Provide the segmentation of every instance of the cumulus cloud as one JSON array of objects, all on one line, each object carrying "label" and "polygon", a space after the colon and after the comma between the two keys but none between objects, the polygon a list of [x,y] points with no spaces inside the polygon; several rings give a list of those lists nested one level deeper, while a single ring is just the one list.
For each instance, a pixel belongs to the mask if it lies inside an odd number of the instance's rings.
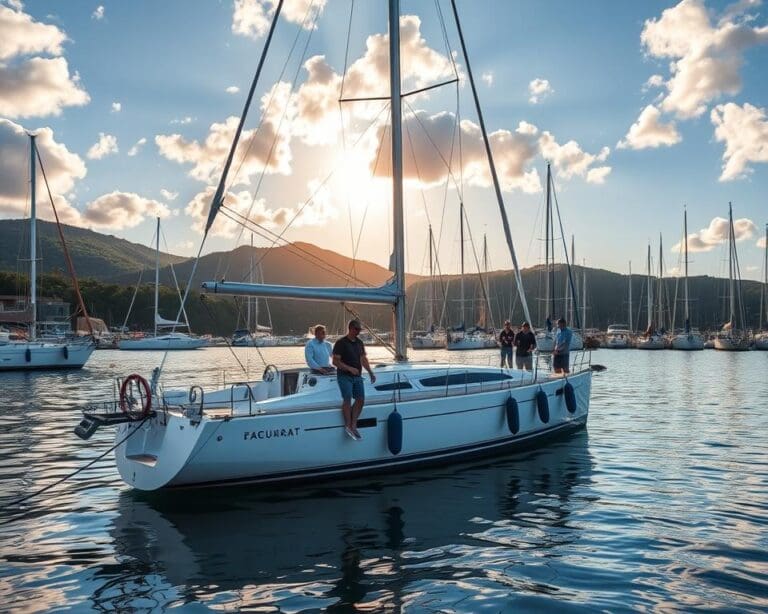
[{"label": "cumulus cloud", "polygon": [[240,89],[239,87],[235,86],[230,86],[225,89],[226,93],[233,94],[239,93]]},{"label": "cumulus cloud", "polygon": [[[321,225],[335,215],[336,208],[332,206],[330,193],[325,187],[321,187],[317,179],[308,183],[311,200],[307,203],[300,203],[293,207],[268,208],[265,199],[253,199],[252,194],[247,191],[228,191],[224,198],[225,206],[235,213],[248,218],[251,222],[271,227],[282,227],[292,220],[292,227],[311,226]],[[203,231],[208,216],[211,201],[216,190],[216,186],[208,186],[206,189],[195,195],[185,208],[186,214],[193,218],[192,228],[199,233]],[[227,217],[226,212],[220,212],[210,230],[213,236],[234,237],[242,226],[236,221]]]},{"label": "cumulus cloud", "polygon": [[104,17],[105,13],[105,9],[103,5],[98,5],[91,15],[92,19],[97,20],[102,20]]},{"label": "cumulus cloud", "polygon": [[81,86],[78,73],[70,74],[68,63],[63,57],[46,58],[40,57],[22,58],[27,55],[39,53],[58,55],[62,53],[61,45],[66,39],[65,33],[55,26],[39,23],[22,11],[22,7],[19,3],[16,10],[0,5],[0,114],[12,118],[20,118],[36,116],[59,115],[64,107],[85,105],[91,99]]},{"label": "cumulus cloud", "polygon": [[644,86],[644,89],[656,88],[664,86],[664,80],[663,75],[655,74],[649,77]]},{"label": "cumulus cloud", "polygon": [[[256,39],[264,35],[268,30],[277,2],[276,0],[235,0],[232,24],[232,31],[236,34]],[[282,18],[292,23],[301,24],[306,28],[311,28],[312,18],[307,14],[311,7],[315,11],[322,12],[327,0],[290,0],[286,0],[281,12]]]},{"label": "cumulus cloud", "polygon": [[173,192],[163,188],[160,192],[163,198],[168,201],[172,201],[176,199],[179,195],[178,192]]},{"label": "cumulus cloud", "polygon": [[[0,164],[0,214],[15,216],[22,215],[28,202],[29,140],[26,128],[7,119],[0,119],[0,151],[2,151],[2,164]],[[58,212],[63,221],[70,223],[78,221],[79,213],[60,195],[68,193],[73,189],[77,181],[85,177],[87,171],[85,163],[80,157],[55,140],[53,130],[47,126],[33,131],[37,136],[36,142],[51,190],[54,194]],[[53,216],[49,208],[40,206],[40,216],[51,220]],[[48,198],[41,186],[38,199]]]},{"label": "cumulus cloud", "polygon": [[90,100],[89,94],[81,88],[78,74],[70,75],[68,64],[65,58],[43,58],[35,57],[14,65],[0,64],[0,114],[13,118],[55,115],[60,115],[64,106],[85,106]]},{"label": "cumulus cloud", "polygon": [[111,103],[111,112],[114,113],[118,113],[120,112],[122,108],[122,103],[116,101]]},{"label": "cumulus cloud", "polygon": [[750,8],[757,6],[760,2],[738,2],[730,6],[714,25],[703,0],[683,0],[674,7],[664,10],[659,18],[646,20],[641,36],[641,41],[650,57],[669,61],[670,78],[665,83],[667,92],[661,104],[664,111],[676,114],[679,118],[690,118],[702,115],[706,110],[707,104],[726,94],[735,96],[742,88],[740,72],[745,50],[756,45],[768,43],[768,26],[757,27],[752,24],[753,19],[744,12]]},{"label": "cumulus cloud", "polygon": [[87,204],[82,214],[83,223],[96,227],[118,230],[135,227],[147,217],[167,217],[170,213],[168,207],[157,201],[145,198],[135,193],[115,191],[102,195]]},{"label": "cumulus cloud", "polygon": [[127,155],[131,157],[136,156],[141,150],[148,140],[144,137],[142,137],[128,150]]},{"label": "cumulus cloud", "polygon": [[658,108],[653,105],[648,105],[643,110],[637,120],[630,128],[623,140],[617,142],[617,147],[623,149],[627,148],[636,150],[664,146],[671,146],[680,142],[681,138],[674,122],[664,123],[660,120],[661,113]]},{"label": "cumulus cloud", "polygon": [[190,124],[197,119],[190,116],[186,116],[181,118],[174,118],[169,122],[173,125],[185,125]]},{"label": "cumulus cloud", "polygon": [[[570,179],[574,177],[585,177],[588,182],[602,184],[605,178],[611,171],[611,167],[602,165],[607,159],[610,153],[610,148],[604,147],[596,154],[586,153],[576,141],[571,140],[562,145],[558,144],[554,136],[545,130],[538,141],[542,157],[552,162],[557,172],[558,176],[564,179]],[[590,170],[594,171],[590,176]],[[596,166],[599,162],[600,166]]]},{"label": "cumulus cloud", "polygon": [[530,82],[528,87],[529,95],[529,102],[532,104],[537,104],[554,92],[554,90],[551,86],[550,82],[546,79],[536,78]]},{"label": "cumulus cloud", "polygon": [[36,21],[29,15],[21,11],[23,7],[19,4],[16,11],[0,4],[0,61],[4,61],[19,55],[28,55],[40,53],[47,53],[53,55],[59,55],[63,52],[61,46],[66,39],[66,34],[56,26],[41,23]]},{"label": "cumulus cloud", "polygon": [[[694,233],[688,234],[688,248],[689,252],[707,252],[713,250],[719,245],[728,240],[729,230],[729,223],[727,219],[720,217],[715,217],[710,223],[708,227]],[[751,220],[747,218],[741,218],[734,221],[734,236],[737,241],[742,241],[752,238],[757,230],[755,223]],[[682,241],[672,246],[671,251],[678,253],[684,249],[684,245]]]},{"label": "cumulus cloud", "polygon": [[725,150],[723,154],[723,166],[719,181],[728,181],[744,177],[752,171],[750,163],[768,163],[768,120],[765,109],[758,108],[746,102],[742,107],[731,102],[714,108],[711,113],[711,120],[715,127],[715,137],[717,141],[725,143]]},{"label": "cumulus cloud", "polygon": [[492,87],[494,80],[494,73],[491,71],[487,71],[482,73],[481,78],[483,82],[485,82],[488,87]]},{"label": "cumulus cloud", "polygon": [[113,135],[107,134],[100,132],[98,141],[90,147],[86,155],[90,159],[101,159],[112,154],[118,153],[118,149],[117,138]]}]

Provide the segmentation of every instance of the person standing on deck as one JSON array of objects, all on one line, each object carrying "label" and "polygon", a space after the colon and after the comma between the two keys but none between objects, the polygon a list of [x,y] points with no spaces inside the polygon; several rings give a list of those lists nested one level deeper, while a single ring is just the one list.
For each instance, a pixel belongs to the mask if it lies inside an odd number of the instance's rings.
[{"label": "person standing on deck", "polygon": [[512,368],[512,362],[514,347],[515,334],[511,327],[511,322],[507,319],[504,323],[504,327],[500,334],[498,339],[501,347],[501,368]]},{"label": "person standing on deck", "polygon": [[531,330],[528,322],[523,322],[521,329],[516,335],[514,344],[516,353],[515,357],[517,369],[532,371],[533,366],[532,355],[532,351],[536,349],[536,336]]},{"label": "person standing on deck", "polygon": [[335,370],[331,364],[332,347],[330,343],[325,340],[326,334],[326,329],[324,325],[319,324],[314,327],[314,338],[309,340],[305,347],[305,358],[306,362],[313,374],[324,375],[334,374]]},{"label": "person standing on deck", "polygon": [[362,437],[357,429],[357,422],[363,408],[365,396],[364,389],[364,382],[361,375],[363,367],[370,375],[371,383],[375,383],[376,377],[368,361],[364,345],[359,336],[362,326],[359,320],[354,319],[349,322],[347,335],[341,338],[335,343],[332,353],[333,363],[337,370],[337,381],[342,397],[342,409],[346,433],[352,438],[359,441]]},{"label": "person standing on deck", "polygon": [[553,364],[554,372],[558,374],[561,373],[567,374],[570,372],[569,367],[569,354],[572,337],[572,331],[566,325],[566,319],[560,318],[557,323],[558,329],[555,339],[555,344],[553,352]]}]

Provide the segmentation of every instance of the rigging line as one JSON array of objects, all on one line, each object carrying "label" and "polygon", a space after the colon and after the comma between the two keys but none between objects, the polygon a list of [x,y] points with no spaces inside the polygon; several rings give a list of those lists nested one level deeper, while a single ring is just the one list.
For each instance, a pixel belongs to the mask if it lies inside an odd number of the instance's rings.
[{"label": "rigging line", "polygon": [[427,86],[401,94],[402,99],[409,97],[435,89],[436,89],[459,82],[458,77],[452,79],[435,84]]},{"label": "rigging line", "polygon": [[581,318],[584,314],[580,316],[574,281],[565,238],[560,211],[559,204],[555,187],[554,180],[550,177],[553,199],[554,197],[555,207],[557,214],[562,243],[564,249],[570,289],[571,291],[571,296],[574,303],[574,314],[576,321],[576,328],[581,329]]},{"label": "rigging line", "polygon": [[40,167],[43,178],[52,209],[54,213],[57,228],[62,248],[70,275],[77,300],[86,322],[90,335],[94,336],[94,330],[83,299],[74,266],[63,233],[57,210],[56,209],[39,150],[33,138],[31,139],[37,155],[37,161]]},{"label": "rigging line", "polygon": [[[347,29],[344,60],[344,64],[339,92],[339,99],[338,106],[342,147],[342,151],[345,157],[347,153],[346,134],[343,107],[341,103],[345,82],[346,74],[348,67],[349,54],[350,50],[351,30],[353,21],[354,9],[354,0],[350,1],[350,11]],[[356,275],[356,253],[354,249],[354,228],[352,216],[352,207],[349,189],[346,190],[346,195],[348,219],[350,235],[350,241],[353,246],[352,275]]]},{"label": "rigging line", "polygon": [[452,65],[454,73],[457,79],[460,77],[457,64],[456,64],[454,56],[450,49],[450,42],[444,17],[440,4],[440,0],[435,0],[435,4],[438,16],[438,21],[440,25],[446,50],[446,54]]},{"label": "rigging line", "polygon": [[[180,301],[182,300],[182,296],[180,288],[178,281],[172,261],[170,261],[169,265],[176,290],[177,295]],[[180,303],[182,311],[187,328],[188,332],[190,332],[189,321],[185,306],[183,303]],[[165,233],[161,229],[161,236],[167,250],[170,251]]]},{"label": "rigging line", "polygon": [[340,303],[346,311],[353,316],[353,318],[360,320],[361,322],[372,336],[385,348],[395,356],[397,355],[395,348],[383,338],[372,328],[367,324],[359,312],[348,306],[349,305],[345,302]]},{"label": "rigging line", "polygon": [[[335,175],[336,168],[327,175],[310,196],[287,223],[270,246],[266,248],[265,252],[260,258],[257,264],[261,262],[266,255],[274,246],[278,239],[283,239],[283,236],[304,210],[314,199],[316,195],[328,182]],[[371,128],[379,119],[384,111],[388,109],[388,105],[383,105],[379,112],[369,124],[363,132],[352,145],[353,149],[359,144]]]},{"label": "rigging line", "polygon": [[471,251],[478,271],[478,278],[480,282],[483,300],[489,307],[491,302],[487,298],[483,275],[481,271],[480,263],[478,258],[469,220],[466,214],[466,207],[464,211],[465,226],[468,234],[471,247]]},{"label": "rigging line", "polygon": [[530,321],[530,316],[523,285],[521,272],[519,267],[503,198],[501,188],[492,154],[490,141],[485,128],[485,124],[469,60],[459,19],[455,0],[451,0],[451,4],[466,66],[468,75],[486,151],[489,168],[493,182],[505,237],[513,264],[520,298],[527,320]]},{"label": "rigging line", "polygon": [[[20,498],[14,500],[4,506],[6,508],[13,507],[42,494],[47,491],[64,482],[92,466],[123,444],[138,431],[149,418],[147,415],[138,425],[138,426],[119,441],[104,452],[76,470],[35,491]],[[7,522],[14,522],[10,518]]]},{"label": "rigging line", "polygon": [[[224,337],[226,345],[232,355],[233,356],[243,372],[247,375],[248,371],[239,358],[235,352],[232,345],[226,337]],[[214,323],[216,323],[216,319],[210,309],[208,305],[208,300],[205,294],[202,294],[200,298],[203,306],[210,319]],[[262,357],[260,352],[258,352],[260,357],[266,366],[266,363]]]},{"label": "rigging line", "polygon": [[145,270],[144,266],[142,265],[137,283],[135,287],[134,292],[127,311],[122,327],[121,332],[125,331],[127,328],[127,323],[129,318],[136,299],[141,282],[143,274]]},{"label": "rigging line", "polygon": [[[287,116],[290,105],[286,104],[283,110],[279,121],[275,131],[275,135],[270,145],[269,151],[255,188],[251,196],[251,202],[248,209],[248,215],[250,215],[255,205],[257,197],[276,148],[283,124]],[[314,12],[314,18],[302,52],[301,59],[297,66],[289,91],[289,99],[292,95],[296,88],[301,72],[303,61],[306,56],[309,44],[319,16],[319,12]],[[242,229],[236,240],[238,244],[242,238]],[[231,263],[230,260],[225,271],[225,275],[227,274]],[[314,4],[314,0],[311,1],[310,8]],[[304,28],[304,24],[302,24],[302,29]]]},{"label": "rigging line", "polygon": [[346,43],[343,69],[339,95],[340,103],[343,96],[345,81],[349,62],[349,58],[351,35],[355,4],[355,0],[351,0],[350,5],[350,11],[347,30]]},{"label": "rigging line", "polygon": [[[355,281],[367,286],[371,286],[371,284],[358,279],[334,265],[324,262],[321,258],[281,237],[277,237],[275,240],[283,241],[282,245],[295,255],[303,256],[315,261],[309,263],[338,277],[347,280]],[[267,234],[276,236],[276,234],[265,227],[249,220],[242,221],[235,218],[240,217],[242,220],[243,216],[225,205],[222,208],[222,214],[238,224],[250,224],[254,227],[247,228],[259,236],[268,240],[273,239]],[[261,263],[261,258],[257,261],[257,265]]]}]

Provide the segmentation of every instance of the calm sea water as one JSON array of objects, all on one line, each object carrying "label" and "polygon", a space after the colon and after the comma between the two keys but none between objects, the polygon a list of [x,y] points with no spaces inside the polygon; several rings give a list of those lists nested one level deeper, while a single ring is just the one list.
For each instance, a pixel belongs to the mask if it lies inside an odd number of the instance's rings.
[{"label": "calm sea water", "polygon": [[[600,351],[592,359],[609,370],[595,378],[588,430],[534,452],[432,470],[280,490],[246,487],[149,495],[133,492],[121,483],[110,457],[37,499],[10,509],[7,503],[70,472],[110,447],[111,433],[100,432],[87,444],[71,434],[79,417],[73,406],[95,398],[111,398],[113,376],[155,367],[158,355],[105,351],[95,353],[87,368],[77,373],[0,374],[0,610],[153,611],[175,608],[197,612],[245,609],[287,612],[334,610],[436,612],[690,610],[702,608],[765,612],[768,607],[768,353]],[[193,377],[210,385],[223,383],[222,369],[234,370],[236,361],[226,347],[171,355],[166,366],[169,383],[185,384]],[[263,349],[266,360],[279,364],[298,361],[301,349]],[[238,350],[238,355],[257,375],[261,364],[254,350]]]}]

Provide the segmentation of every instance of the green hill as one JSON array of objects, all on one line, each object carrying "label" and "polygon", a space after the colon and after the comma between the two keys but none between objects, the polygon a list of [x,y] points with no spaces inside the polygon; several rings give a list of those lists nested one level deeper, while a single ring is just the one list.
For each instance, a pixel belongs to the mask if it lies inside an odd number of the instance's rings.
[{"label": "green hill", "polygon": [[[155,266],[155,251],[151,248],[116,237],[69,225],[62,225],[64,235],[78,275],[83,278],[90,277],[104,281],[111,281],[128,274],[132,275],[134,284],[138,270]],[[0,220],[0,271],[27,271],[29,252],[29,226],[27,220]],[[66,265],[55,223],[38,220],[38,246],[41,272],[66,271]],[[169,254],[162,254],[162,262],[181,262],[185,258]]]}]

